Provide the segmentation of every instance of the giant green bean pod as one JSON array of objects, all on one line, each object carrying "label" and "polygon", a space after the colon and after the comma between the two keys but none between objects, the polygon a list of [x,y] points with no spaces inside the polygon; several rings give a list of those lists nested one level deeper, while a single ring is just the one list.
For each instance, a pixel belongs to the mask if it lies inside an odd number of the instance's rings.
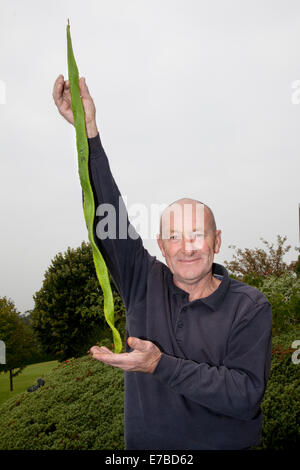
[{"label": "giant green bean pod", "polygon": [[73,51],[70,30],[70,25],[68,19],[67,32],[67,45],[68,69],[73,116],[74,116],[74,125],[76,132],[76,144],[78,156],[78,166],[80,181],[83,192],[84,199],[83,204],[84,216],[88,231],[88,236],[92,249],[93,259],[98,280],[102,289],[104,298],[104,312],[105,318],[113,333],[113,339],[116,353],[120,352],[122,348],[122,343],[119,332],[114,325],[114,303],[107,267],[105,262],[94,240],[93,230],[95,211],[95,204],[93,192],[89,176],[89,150],[85,124],[85,115],[83,105],[81,100],[79,82],[79,74]]}]

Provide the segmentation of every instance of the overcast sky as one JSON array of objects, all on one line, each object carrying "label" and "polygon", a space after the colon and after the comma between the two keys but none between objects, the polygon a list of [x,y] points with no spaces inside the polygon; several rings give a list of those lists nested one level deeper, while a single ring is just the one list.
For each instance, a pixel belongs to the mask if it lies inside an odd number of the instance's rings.
[{"label": "overcast sky", "polygon": [[[183,196],[195,198],[208,204],[214,212],[218,228],[222,230],[222,249],[214,261],[222,263],[232,257],[231,243],[241,248],[261,246],[260,237],[275,243],[277,234],[286,235],[292,247],[299,246],[298,214],[300,162],[300,105],[293,89],[300,77],[300,2],[296,0],[100,0],[70,1],[0,0],[0,134],[1,156],[0,168],[1,234],[0,257],[0,295],[10,297],[21,313],[33,307],[33,294],[41,288],[44,274],[54,256],[70,247],[78,247],[87,236],[82,209],[74,130],[58,113],[52,99],[53,83],[60,73],[67,77],[66,23],[69,17],[74,50],[81,77],[85,77],[96,106],[98,129],[116,181],[129,206],[135,203],[143,204],[150,209],[151,204],[167,204]],[[163,261],[155,240],[145,239],[144,246]],[[287,260],[297,259],[293,247]]]}]

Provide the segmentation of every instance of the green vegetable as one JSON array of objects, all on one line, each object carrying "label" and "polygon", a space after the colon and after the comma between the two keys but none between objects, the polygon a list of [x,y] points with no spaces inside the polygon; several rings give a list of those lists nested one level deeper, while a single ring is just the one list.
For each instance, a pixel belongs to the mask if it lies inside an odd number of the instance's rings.
[{"label": "green vegetable", "polygon": [[79,78],[79,74],[73,51],[70,32],[70,25],[68,19],[67,32],[67,44],[68,68],[73,115],[74,117],[74,124],[76,132],[76,143],[78,155],[78,165],[79,175],[84,197],[83,210],[88,232],[88,237],[92,248],[93,258],[97,276],[104,295],[104,313],[106,321],[112,330],[115,349],[116,354],[120,352],[122,348],[122,343],[119,332],[114,325],[114,302],[108,272],[105,262],[94,240],[93,229],[95,209],[95,204],[93,192],[89,177],[89,151],[85,125],[85,115],[80,95]]}]

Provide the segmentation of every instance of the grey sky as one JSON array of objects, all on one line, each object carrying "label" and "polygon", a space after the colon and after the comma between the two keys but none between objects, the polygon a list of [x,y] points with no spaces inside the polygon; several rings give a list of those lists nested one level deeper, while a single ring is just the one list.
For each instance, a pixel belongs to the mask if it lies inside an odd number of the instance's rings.
[{"label": "grey sky", "polygon": [[[260,237],[275,242],[277,234],[286,235],[293,247],[299,244],[298,229],[300,122],[300,105],[292,104],[292,83],[300,79],[300,5],[299,1],[197,0],[137,0],[33,1],[1,0],[0,31],[0,80],[5,84],[6,102],[0,105],[1,184],[0,189],[1,204],[0,295],[12,298],[21,312],[33,307],[32,295],[41,287],[44,273],[55,255],[69,246],[77,247],[87,236],[81,203],[74,130],[58,113],[52,101],[53,83],[60,72],[67,78],[66,39],[66,24],[69,17],[74,50],[81,75],[85,77],[97,109],[97,124],[116,181],[129,206],[134,203],[149,204],[168,203],[185,196],[199,199],[211,207],[223,236],[222,248],[215,260],[221,263],[232,256],[229,243],[243,248],[258,246]],[[145,248],[162,260],[156,240],[144,240]],[[293,248],[287,261],[297,257]]]}]

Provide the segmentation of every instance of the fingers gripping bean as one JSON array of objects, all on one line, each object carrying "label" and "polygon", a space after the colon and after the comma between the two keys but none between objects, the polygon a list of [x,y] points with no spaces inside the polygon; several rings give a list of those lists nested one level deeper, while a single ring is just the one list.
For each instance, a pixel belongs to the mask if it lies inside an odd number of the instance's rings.
[{"label": "fingers gripping bean", "polygon": [[83,207],[85,220],[88,231],[88,236],[92,249],[93,259],[98,279],[103,292],[104,300],[104,312],[105,318],[113,333],[114,344],[116,353],[120,352],[122,348],[122,343],[119,332],[114,325],[114,302],[108,272],[105,262],[95,242],[93,232],[95,209],[95,205],[93,192],[89,177],[89,151],[85,125],[85,114],[80,95],[79,78],[79,74],[73,51],[70,32],[69,20],[68,19],[67,32],[67,46],[68,68],[74,125],[76,133],[76,144],[78,156],[78,165],[79,175],[84,197]]}]

